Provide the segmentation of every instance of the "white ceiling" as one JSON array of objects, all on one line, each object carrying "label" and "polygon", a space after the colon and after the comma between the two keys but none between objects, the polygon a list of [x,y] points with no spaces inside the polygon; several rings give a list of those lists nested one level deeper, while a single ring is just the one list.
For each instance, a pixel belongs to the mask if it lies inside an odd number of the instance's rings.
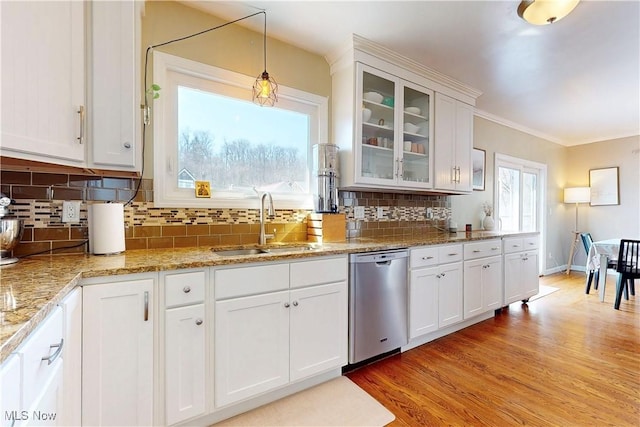
[{"label": "white ceiling", "polygon": [[[481,91],[476,107],[478,114],[567,146],[640,134],[640,1],[582,1],[569,16],[551,25],[533,26],[520,19],[516,12],[519,1],[234,1],[186,0],[185,3],[231,21],[264,8],[267,12],[267,35],[324,56],[344,45],[354,33],[458,80]],[[245,20],[242,24],[261,32],[263,20]]]}]

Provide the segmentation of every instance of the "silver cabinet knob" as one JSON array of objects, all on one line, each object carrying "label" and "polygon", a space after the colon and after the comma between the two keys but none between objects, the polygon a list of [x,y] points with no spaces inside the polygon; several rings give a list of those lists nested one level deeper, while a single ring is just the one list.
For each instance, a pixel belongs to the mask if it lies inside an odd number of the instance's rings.
[{"label": "silver cabinet knob", "polygon": [[298,302],[297,301],[293,301],[292,305],[293,303],[293,306],[298,306]]},{"label": "silver cabinet knob", "polygon": [[131,148],[131,143],[129,142],[124,142],[123,145],[124,148],[129,149]]},{"label": "silver cabinet knob", "polygon": [[189,293],[191,290],[190,286],[186,286],[183,288],[183,292],[185,293]]},{"label": "silver cabinet knob", "polygon": [[291,305],[287,302],[285,302],[284,305],[285,308],[289,308],[290,306]]},{"label": "silver cabinet knob", "polygon": [[201,325],[203,322],[203,320],[199,318],[198,319],[197,318],[195,322],[197,326]]}]

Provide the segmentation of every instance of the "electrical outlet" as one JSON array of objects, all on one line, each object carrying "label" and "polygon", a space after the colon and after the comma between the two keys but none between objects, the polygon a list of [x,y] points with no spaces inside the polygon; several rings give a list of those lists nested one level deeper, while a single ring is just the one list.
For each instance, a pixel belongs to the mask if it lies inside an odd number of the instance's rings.
[{"label": "electrical outlet", "polygon": [[385,217],[383,208],[381,207],[377,207],[377,219],[383,219]]},{"label": "electrical outlet", "polygon": [[63,201],[62,216],[62,222],[67,223],[75,223],[80,222],[80,215],[81,201]]},{"label": "electrical outlet", "polygon": [[429,219],[433,219],[433,211],[430,207],[426,209],[426,218]]},{"label": "electrical outlet", "polygon": [[364,219],[365,215],[365,211],[364,206],[358,206],[354,207],[354,215],[355,219]]}]

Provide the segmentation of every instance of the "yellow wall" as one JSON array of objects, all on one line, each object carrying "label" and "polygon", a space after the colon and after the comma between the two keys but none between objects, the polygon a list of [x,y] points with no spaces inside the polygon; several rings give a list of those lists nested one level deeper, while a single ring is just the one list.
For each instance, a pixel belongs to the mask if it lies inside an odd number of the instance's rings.
[{"label": "yellow wall", "polygon": [[[264,69],[263,48],[263,34],[248,30],[239,22],[194,38],[157,48],[157,50],[253,77],[260,75]],[[267,42],[267,71],[278,84],[326,97],[331,95],[331,80],[328,63],[320,56],[268,37]],[[141,49],[142,73],[144,73],[144,58],[147,47],[204,30],[228,22],[175,1],[146,1],[142,22]],[[153,178],[153,136],[149,126],[149,133],[145,150],[145,177]],[[151,54],[148,69],[148,84],[153,83]],[[263,15],[258,15],[248,19],[263,24]]]}]

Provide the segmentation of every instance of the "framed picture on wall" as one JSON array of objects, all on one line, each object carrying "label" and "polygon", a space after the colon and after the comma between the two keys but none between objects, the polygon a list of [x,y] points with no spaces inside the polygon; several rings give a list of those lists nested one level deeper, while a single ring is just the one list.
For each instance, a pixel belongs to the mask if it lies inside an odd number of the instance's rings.
[{"label": "framed picture on wall", "polygon": [[486,154],[485,150],[477,149],[474,148],[472,154],[472,186],[474,190],[485,191],[485,174],[486,158]]},{"label": "framed picture on wall", "polygon": [[619,175],[619,167],[610,167],[612,168],[594,169],[590,170],[590,189],[591,195],[590,206],[619,205],[619,189],[618,185]]}]

